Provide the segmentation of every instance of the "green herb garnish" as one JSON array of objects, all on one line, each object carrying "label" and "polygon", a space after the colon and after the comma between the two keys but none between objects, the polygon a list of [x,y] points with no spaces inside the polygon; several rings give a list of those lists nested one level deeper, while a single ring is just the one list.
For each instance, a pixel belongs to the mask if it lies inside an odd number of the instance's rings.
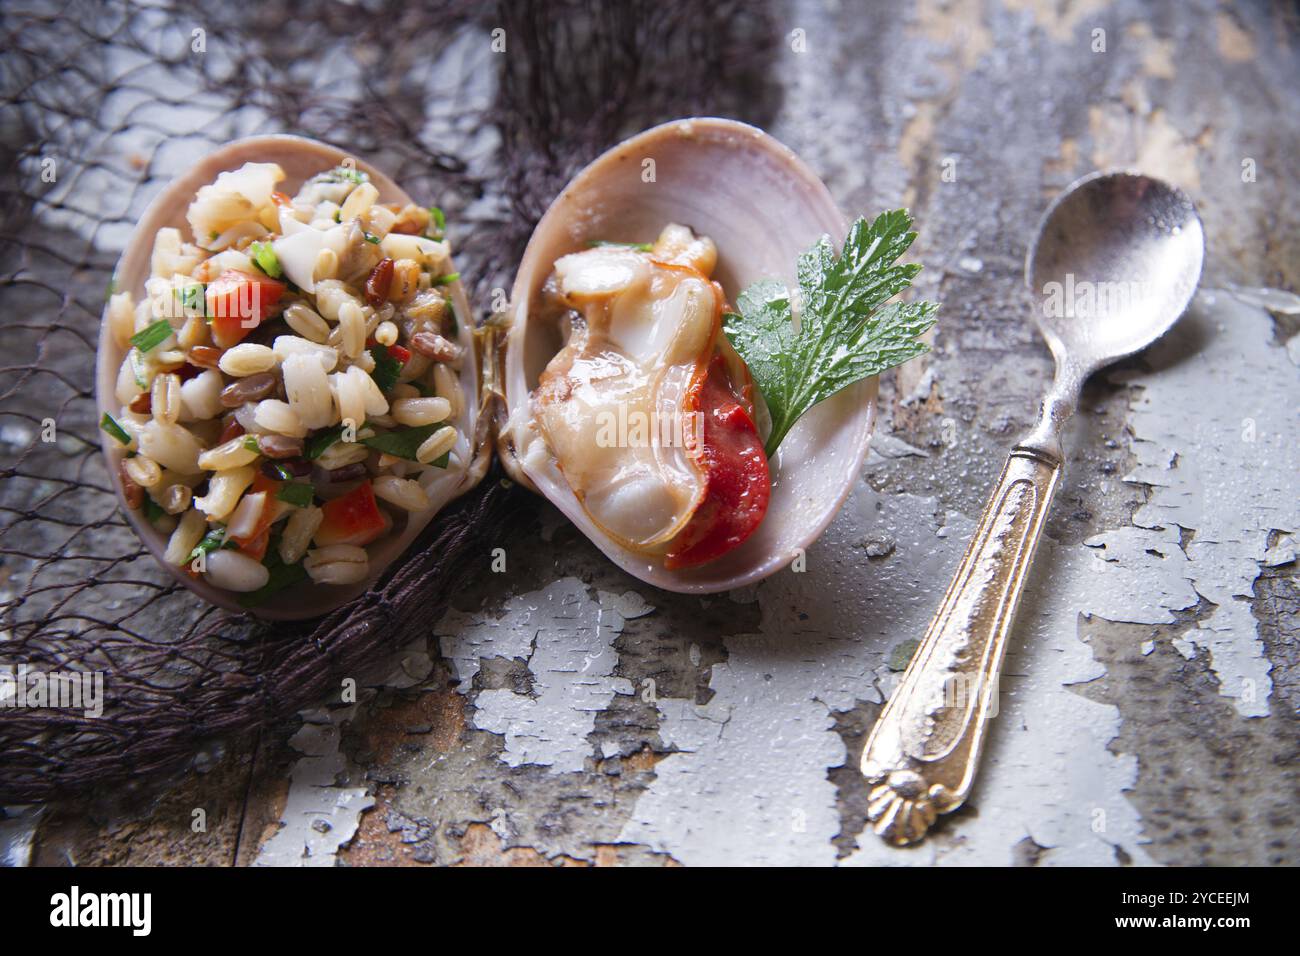
[{"label": "green herb garnish", "polygon": [[136,349],[132,349],[128,354],[133,376],[136,383],[141,389],[146,389],[149,385],[147,373],[141,353]]},{"label": "green herb garnish", "polygon": [[352,167],[344,165],[339,165],[333,169],[327,174],[325,174],[327,181],[338,182],[351,182],[358,185],[366,181],[368,177],[366,174]]},{"label": "green herb garnish", "polygon": [[240,595],[237,600],[245,608],[259,605],[274,595],[307,579],[308,575],[301,562],[293,564],[285,564],[278,554],[278,538],[269,543],[266,557],[263,562],[268,569],[269,575],[267,583],[257,590]]},{"label": "green herb garnish", "polygon": [[644,252],[650,252],[653,248],[653,243],[641,243],[625,242],[602,240],[592,240],[588,242],[588,248],[609,247],[614,247],[629,248]]},{"label": "green herb garnish", "polygon": [[197,282],[183,286],[180,290],[180,301],[184,311],[194,311],[201,315],[205,315],[205,287],[203,283]]},{"label": "green herb garnish", "polygon": [[434,277],[430,285],[437,286],[449,285],[459,279],[459,272],[452,273]]},{"label": "green herb garnish", "polygon": [[391,355],[387,347],[380,345],[376,345],[369,350],[375,364],[374,370],[370,373],[373,380],[382,392],[387,392],[397,384],[403,364]]},{"label": "green herb garnish", "polygon": [[431,223],[434,228],[427,231],[426,237],[436,240],[441,240],[446,227],[446,220],[444,212],[437,206],[431,206],[429,209]]},{"label": "green herb garnish", "polygon": [[310,483],[298,482],[289,482],[282,486],[277,493],[276,498],[297,507],[306,507],[312,504],[315,495],[314,488]]},{"label": "green herb garnish", "polygon": [[224,525],[218,525],[209,530],[201,541],[192,550],[186,562],[187,564],[191,562],[202,554],[204,555],[227,545],[234,547],[234,542],[226,542],[226,529]]},{"label": "green herb garnish", "polygon": [[316,460],[336,442],[340,439],[344,429],[344,425],[340,424],[315,435],[308,441],[305,447],[305,456],[310,460]]},{"label": "green herb garnish", "polygon": [[142,506],[145,518],[151,524],[162,518],[165,514],[164,509],[153,500],[147,493],[144,497]]},{"label": "green herb garnish", "polygon": [[148,352],[162,344],[172,333],[173,329],[167,320],[161,318],[131,337],[130,342],[141,352]]},{"label": "green herb garnish", "polygon": [[100,424],[101,429],[124,445],[130,445],[132,438],[109,413],[104,412]]},{"label": "green herb garnish", "polygon": [[860,216],[852,225],[838,258],[827,235],[798,257],[799,325],[794,324],[789,290],[778,280],[759,280],[737,298],[738,312],[724,315],[724,331],[749,368],[770,413],[772,428],[765,451],[771,457],[796,420],[813,406],[851,384],[898,365],[929,350],[916,339],[933,325],[937,305],[927,302],[881,304],[910,285],[921,265],[896,263],[915,238],[907,210],[885,212],[870,223]]},{"label": "green herb garnish", "polygon": [[255,241],[249,245],[248,250],[256,266],[270,277],[278,279],[283,276],[283,270],[277,255],[270,242]]},{"label": "green herb garnish", "polygon": [[[360,440],[363,444],[380,452],[409,460],[416,461],[416,453],[423,442],[438,429],[444,426],[442,422],[428,425],[413,427],[380,433]],[[438,467],[446,467],[449,461],[449,453],[430,463]]]},{"label": "green herb garnish", "polygon": [[249,435],[244,435],[242,443],[244,448],[249,451],[260,454],[260,447],[256,437]]},{"label": "green herb garnish", "polygon": [[363,232],[363,240],[372,244],[378,245],[381,241],[378,236],[368,232]]}]

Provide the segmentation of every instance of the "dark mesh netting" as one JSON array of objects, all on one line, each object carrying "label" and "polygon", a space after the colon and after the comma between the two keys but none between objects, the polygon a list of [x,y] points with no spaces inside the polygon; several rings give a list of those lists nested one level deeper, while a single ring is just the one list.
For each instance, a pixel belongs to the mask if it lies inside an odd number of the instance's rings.
[{"label": "dark mesh netting", "polygon": [[487,572],[489,549],[508,541],[508,526],[537,504],[493,469],[476,491],[444,511],[370,592],[320,620],[277,626],[210,608],[160,570],[124,520],[102,462],[93,387],[98,328],[113,267],[137,216],[165,182],[219,143],[253,133],[294,132],[338,145],[386,170],[416,198],[447,210],[455,256],[482,319],[497,288],[506,288],[532,224],[577,167],[626,134],[675,116],[714,113],[763,122],[768,28],[751,4],[650,1],[607,5],[506,3],[202,4],[6,3],[0,17],[5,42],[0,66],[3,215],[0,256],[0,668],[104,672],[105,710],[98,719],[73,709],[0,708],[0,803],[33,802],[182,765],[203,741],[284,717],[321,699],[376,655],[426,634],[466,576]]}]

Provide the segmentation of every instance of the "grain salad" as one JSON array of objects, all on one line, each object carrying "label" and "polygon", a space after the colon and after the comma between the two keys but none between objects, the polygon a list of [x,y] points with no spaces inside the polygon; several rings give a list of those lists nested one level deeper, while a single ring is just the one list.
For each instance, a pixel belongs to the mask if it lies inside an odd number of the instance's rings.
[{"label": "grain salad", "polygon": [[467,353],[451,291],[457,282],[439,209],[384,201],[366,173],[346,164],[314,174],[292,197],[278,190],[286,176],[278,164],[249,162],[197,190],[186,212],[188,236],[179,228],[161,228],[154,237],[146,292],[138,302],[128,290],[110,296],[107,333],[124,354],[112,393],[117,409],[104,411],[100,425],[118,450],[118,479],[126,504],[166,539],[164,561],[252,605],[298,583],[355,585],[372,575],[370,545],[386,540],[434,507],[429,488],[449,470],[463,468],[470,456],[460,371],[475,358]]}]

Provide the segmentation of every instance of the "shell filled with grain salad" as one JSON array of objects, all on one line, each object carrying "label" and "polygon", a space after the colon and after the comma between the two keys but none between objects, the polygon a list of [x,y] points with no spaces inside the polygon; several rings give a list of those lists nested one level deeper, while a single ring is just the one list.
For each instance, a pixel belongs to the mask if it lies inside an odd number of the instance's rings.
[{"label": "shell filled with grain salad", "polygon": [[326,145],[289,137],[262,137],[225,146],[174,183],[148,210],[118,269],[101,336],[99,393],[105,450],[132,522],[156,556],[186,583],[214,602],[277,617],[311,617],[358,594],[401,552],[438,509],[476,483],[485,464],[476,430],[478,389],[470,311],[451,260],[442,211],[413,202],[387,178]]}]

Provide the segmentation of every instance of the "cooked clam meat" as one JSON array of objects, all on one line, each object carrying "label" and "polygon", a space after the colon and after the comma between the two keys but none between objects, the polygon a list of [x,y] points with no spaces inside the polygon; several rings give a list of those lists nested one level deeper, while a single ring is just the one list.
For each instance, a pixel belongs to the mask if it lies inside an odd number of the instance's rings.
[{"label": "cooked clam meat", "polygon": [[588,516],[605,535],[632,552],[659,557],[667,568],[690,567],[710,561],[740,545],[762,522],[771,492],[767,461],[754,419],[753,387],[747,370],[720,330],[727,296],[711,275],[717,259],[714,243],[675,223],[665,228],[652,246],[601,245],[557,259],[540,307],[551,320],[567,323],[568,341],[549,362],[531,399],[535,422],[554,461]]}]

